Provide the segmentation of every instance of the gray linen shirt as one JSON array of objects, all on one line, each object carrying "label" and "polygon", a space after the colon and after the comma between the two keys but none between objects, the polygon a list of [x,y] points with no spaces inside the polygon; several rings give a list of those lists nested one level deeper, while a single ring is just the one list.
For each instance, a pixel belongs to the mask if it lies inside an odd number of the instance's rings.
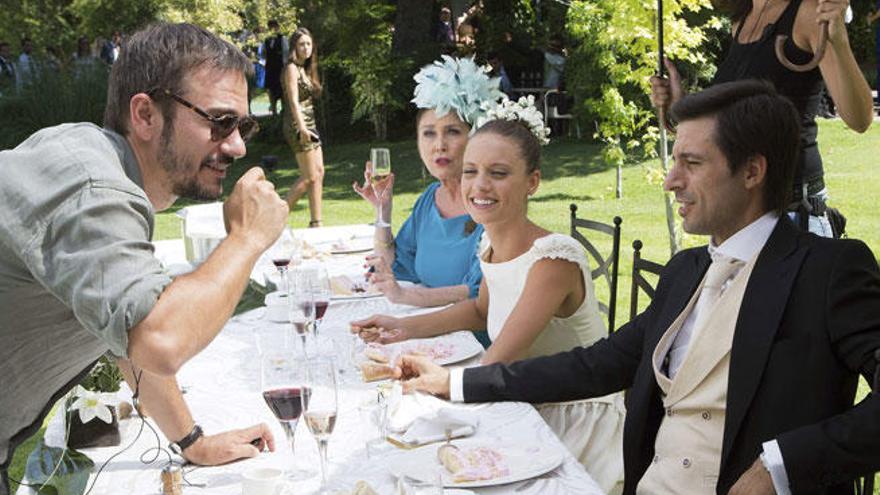
[{"label": "gray linen shirt", "polygon": [[152,238],[154,211],[142,187],[142,180],[135,156],[124,137],[90,124],[66,124],[38,131],[13,150],[0,151],[0,337],[0,465],[8,463],[11,451],[42,419],[54,399],[107,350],[118,356],[127,355],[128,331],[146,317],[171,279],[153,255]]}]

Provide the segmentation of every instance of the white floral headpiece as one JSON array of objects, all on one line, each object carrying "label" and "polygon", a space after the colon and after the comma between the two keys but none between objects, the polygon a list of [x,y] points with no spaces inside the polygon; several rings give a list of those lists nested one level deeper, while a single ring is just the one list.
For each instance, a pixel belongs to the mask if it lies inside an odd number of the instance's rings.
[{"label": "white floral headpiece", "polygon": [[516,102],[509,100],[505,95],[501,102],[487,106],[485,114],[479,120],[477,128],[492,120],[499,120],[518,121],[525,125],[529,130],[537,139],[541,145],[545,145],[549,144],[550,129],[544,126],[543,116],[534,105],[534,95],[520,97]]},{"label": "white floral headpiece", "polygon": [[487,75],[491,68],[477,65],[472,57],[459,59],[443,54],[442,59],[422,68],[414,77],[417,84],[412,101],[418,108],[433,109],[440,118],[451,110],[455,110],[458,116],[472,127],[472,131],[476,129],[476,124],[485,113],[503,94],[499,89],[499,78],[491,78]]}]

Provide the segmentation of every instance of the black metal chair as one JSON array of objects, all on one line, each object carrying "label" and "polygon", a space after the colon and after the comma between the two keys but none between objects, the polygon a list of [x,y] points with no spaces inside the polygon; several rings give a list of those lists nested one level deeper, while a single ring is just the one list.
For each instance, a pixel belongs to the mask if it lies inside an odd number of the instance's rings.
[{"label": "black metal chair", "polygon": [[856,493],[859,495],[870,495],[874,494],[874,474],[863,477],[860,483],[857,479],[856,484]]},{"label": "black metal chair", "polygon": [[659,276],[664,266],[655,262],[641,258],[642,241],[637,239],[632,242],[633,252],[632,279],[630,303],[630,321],[638,314],[638,304],[639,290],[643,291],[649,298],[653,299],[656,290],[641,272],[647,272]]},{"label": "black metal chair", "polygon": [[[600,311],[608,316],[608,329],[609,335],[615,328],[615,320],[617,293],[618,277],[620,232],[622,220],[618,215],[613,218],[613,225],[606,224],[577,217],[577,208],[576,204],[570,204],[570,235],[583,245],[595,264],[590,275],[593,281],[602,276],[609,287],[610,296],[607,304],[600,301],[598,303]],[[612,246],[611,251],[606,258],[586,236],[577,229],[586,229],[612,236]]]}]

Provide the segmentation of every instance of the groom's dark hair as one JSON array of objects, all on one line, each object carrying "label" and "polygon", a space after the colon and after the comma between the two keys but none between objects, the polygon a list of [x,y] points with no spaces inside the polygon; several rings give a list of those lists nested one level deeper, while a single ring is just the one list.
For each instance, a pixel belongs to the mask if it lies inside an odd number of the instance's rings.
[{"label": "groom's dark hair", "polygon": [[714,85],[705,90],[686,96],[672,106],[670,116],[674,124],[703,117],[715,117],[714,141],[727,160],[732,173],[740,169],[749,158],[759,155],[766,159],[767,165],[764,188],[764,206],[783,214],[791,201],[796,164],[800,149],[800,130],[799,115],[793,104],[786,98],[778,94],[771,84],[756,80],[745,80]]}]

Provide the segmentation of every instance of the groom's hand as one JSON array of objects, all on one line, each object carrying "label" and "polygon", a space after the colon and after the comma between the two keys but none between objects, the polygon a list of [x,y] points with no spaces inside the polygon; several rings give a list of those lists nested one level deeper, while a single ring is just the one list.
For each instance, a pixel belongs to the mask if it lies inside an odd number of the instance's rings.
[{"label": "groom's hand", "polygon": [[448,399],[449,395],[449,371],[442,367],[433,363],[430,359],[421,356],[403,355],[399,360],[394,371],[394,378],[401,381],[404,392],[409,393],[416,390],[425,392]]},{"label": "groom's hand", "polygon": [[743,474],[729,491],[729,495],[749,494],[758,495],[772,495],[776,493],[770,474],[764,466],[760,458],[758,458],[747,471]]}]

